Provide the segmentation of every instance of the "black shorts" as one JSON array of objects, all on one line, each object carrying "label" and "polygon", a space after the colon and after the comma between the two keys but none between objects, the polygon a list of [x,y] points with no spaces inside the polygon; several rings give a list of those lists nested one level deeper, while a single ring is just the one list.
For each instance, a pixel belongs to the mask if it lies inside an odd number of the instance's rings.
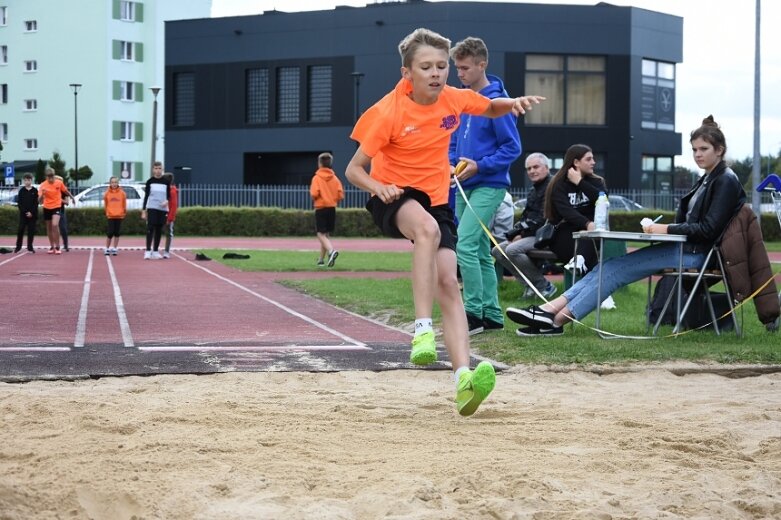
[{"label": "black shorts", "polygon": [[108,219],[107,224],[107,238],[120,237],[120,232],[122,221],[122,219]]},{"label": "black shorts", "polygon": [[409,199],[416,200],[435,220],[439,225],[441,236],[439,247],[456,251],[457,235],[453,211],[447,204],[432,206],[428,195],[418,190],[410,188],[404,188],[404,194],[399,199],[389,204],[384,204],[377,196],[372,196],[366,204],[366,209],[371,213],[373,220],[385,236],[393,238],[406,238],[397,227],[395,217],[400,207]]},{"label": "black shorts", "polygon": [[56,215],[58,216],[61,215],[61,208],[50,209],[44,208],[43,211],[44,220],[49,221],[51,221],[53,216]]},{"label": "black shorts", "polygon": [[161,210],[151,209],[147,209],[147,220],[148,226],[157,227],[161,227],[166,224],[167,220],[167,212]]},{"label": "black shorts", "polygon": [[316,231],[322,233],[332,233],[335,228],[336,209],[332,207],[330,208],[321,208],[315,210],[315,217]]}]

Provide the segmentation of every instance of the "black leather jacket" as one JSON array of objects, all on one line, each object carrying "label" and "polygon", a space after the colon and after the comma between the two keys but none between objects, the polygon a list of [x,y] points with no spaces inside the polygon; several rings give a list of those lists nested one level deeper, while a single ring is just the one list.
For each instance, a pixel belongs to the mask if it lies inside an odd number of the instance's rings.
[{"label": "black leather jacket", "polygon": [[552,175],[548,175],[542,180],[533,185],[527,196],[526,205],[518,221],[507,235],[507,240],[511,241],[515,236],[520,235],[523,237],[533,236],[535,232],[545,223],[544,212],[545,194]]},{"label": "black leather jacket", "polygon": [[[707,252],[721,236],[734,216],[746,201],[746,194],[736,174],[722,160],[709,175],[703,175],[694,186],[691,191],[682,197],[676,216],[674,224],[669,225],[668,234],[682,234],[688,236],[688,241],[685,247],[685,252],[696,253]],[[689,212],[689,204],[694,194],[702,186],[704,192],[696,198],[691,212]]]}]

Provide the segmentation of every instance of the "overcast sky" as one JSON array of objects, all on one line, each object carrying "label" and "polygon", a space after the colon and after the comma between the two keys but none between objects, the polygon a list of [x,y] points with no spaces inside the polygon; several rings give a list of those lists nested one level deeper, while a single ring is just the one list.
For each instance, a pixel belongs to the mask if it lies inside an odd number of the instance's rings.
[{"label": "overcast sky", "polygon": [[[677,66],[676,112],[676,131],[683,133],[683,156],[676,159],[676,164],[696,169],[689,153],[688,133],[699,124],[704,116],[712,113],[725,132],[729,148],[728,157],[742,159],[753,154],[754,52],[755,0],[612,0],[613,5],[633,6],[684,17],[684,61]],[[781,15],[781,0],[763,0],[761,33],[761,98],[760,150],[763,155],[779,153],[781,146],[781,39],[777,33]],[[286,12],[329,9],[337,5],[363,6],[374,1],[326,0],[213,0],[212,15],[216,17],[256,14],[275,9]],[[595,5],[596,1],[569,0],[565,1],[539,0],[532,3],[548,3]]]}]

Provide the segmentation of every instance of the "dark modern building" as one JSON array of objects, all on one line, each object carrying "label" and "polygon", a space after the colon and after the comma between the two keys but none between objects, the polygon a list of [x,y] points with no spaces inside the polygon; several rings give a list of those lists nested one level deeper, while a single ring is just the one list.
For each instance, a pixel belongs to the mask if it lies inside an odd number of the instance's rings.
[{"label": "dark modern building", "polygon": [[[673,157],[681,152],[681,134],[674,129],[676,64],[682,61],[682,18],[646,10],[603,3],[590,6],[461,2],[408,1],[373,4],[363,8],[341,7],[331,10],[297,13],[267,12],[262,15],[167,22],[166,27],[166,166],[192,168],[183,182],[266,184],[308,184],[320,152],[332,151],[336,170],[341,173],[357,146],[348,138],[357,115],[389,91],[399,79],[398,41],[417,27],[427,27],[457,41],[469,35],[484,38],[490,51],[489,72],[502,76],[510,95],[544,94],[549,100],[518,122],[525,154],[541,150],[559,164],[568,145],[589,143],[598,159],[598,168],[612,188],[642,188],[666,191],[672,187]],[[522,159],[512,169],[514,187],[526,184]],[[457,84],[455,70],[451,67],[450,84]]]}]

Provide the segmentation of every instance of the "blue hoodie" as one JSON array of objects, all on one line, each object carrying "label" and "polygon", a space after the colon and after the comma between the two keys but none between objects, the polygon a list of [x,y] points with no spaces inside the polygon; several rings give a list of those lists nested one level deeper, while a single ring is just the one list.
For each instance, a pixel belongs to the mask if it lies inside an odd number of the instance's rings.
[{"label": "blue hoodie", "polygon": [[[459,128],[452,134],[449,152],[450,163],[455,166],[459,161],[459,157],[467,157],[477,161],[478,173],[462,183],[462,187],[472,189],[480,187],[506,188],[511,184],[509,172],[510,165],[521,155],[522,147],[516,124],[516,117],[510,114],[494,119],[466,114],[462,114]],[[496,76],[488,74],[489,85],[483,88],[479,93],[489,98],[509,97],[504,88],[502,80]]]}]

